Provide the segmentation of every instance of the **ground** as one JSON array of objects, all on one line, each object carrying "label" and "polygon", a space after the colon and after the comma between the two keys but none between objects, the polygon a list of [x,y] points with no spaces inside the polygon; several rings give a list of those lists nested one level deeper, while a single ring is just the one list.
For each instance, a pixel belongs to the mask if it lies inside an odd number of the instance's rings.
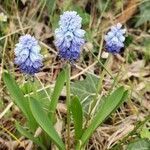
[{"label": "ground", "polygon": [[[100,126],[99,126],[90,139],[85,149],[90,150],[105,150],[113,148],[114,145],[117,150],[126,149],[129,144],[138,140],[145,140],[149,142],[150,138],[150,81],[150,18],[148,17],[150,12],[150,1],[134,0],[111,0],[91,0],[75,0],[46,0],[6,0],[4,1],[0,0],[0,13],[0,24],[0,108],[0,150],[11,149],[24,149],[29,150],[37,148],[37,145],[17,132],[15,125],[16,120],[25,125],[26,120],[24,116],[20,113],[20,109],[14,104],[4,83],[2,75],[8,69],[26,96],[34,91],[26,91],[28,76],[21,73],[18,67],[14,63],[14,49],[19,37],[20,36],[26,33],[33,35],[38,39],[42,49],[42,54],[44,57],[43,66],[40,72],[36,74],[32,82],[36,82],[37,87],[36,91],[43,93],[43,100],[49,97],[54,86],[57,76],[65,65],[65,61],[59,58],[57,49],[54,44],[54,31],[58,26],[59,16],[66,10],[76,10],[82,18],[83,28],[86,32],[86,42],[82,49],[79,60],[72,64],[71,81],[74,88],[78,82],[86,79],[87,74],[98,79],[104,69],[102,64],[105,64],[107,69],[104,74],[104,78],[101,91],[101,95],[106,95],[111,88],[122,85],[129,90],[129,95],[127,100]],[[105,48],[104,35],[109,31],[110,27],[119,22],[127,29],[125,46],[118,55],[109,54]],[[65,87],[64,87],[60,97],[57,106],[58,121],[57,130],[61,135],[64,141],[66,140],[66,135],[62,121],[66,114],[66,105],[65,100],[66,98]],[[87,79],[87,85],[91,85],[86,90],[87,93],[92,85],[92,83]],[[74,131],[72,130],[71,139],[73,139]],[[72,140],[71,144],[73,148],[74,142]],[[132,147],[127,150],[137,149]],[[142,150],[139,146],[137,150]],[[51,149],[55,149],[54,145]]]}]

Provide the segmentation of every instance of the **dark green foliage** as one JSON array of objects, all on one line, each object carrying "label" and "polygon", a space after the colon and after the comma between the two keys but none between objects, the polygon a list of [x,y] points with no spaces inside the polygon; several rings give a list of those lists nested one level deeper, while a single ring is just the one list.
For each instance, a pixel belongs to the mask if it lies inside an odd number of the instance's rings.
[{"label": "dark green foliage", "polygon": [[87,111],[89,104],[90,104],[93,97],[95,95],[98,81],[98,78],[96,76],[89,74],[87,74],[86,79],[85,79],[81,81],[77,81],[73,83],[72,82],[71,88],[71,92],[73,95],[77,95],[81,101],[81,103],[83,107],[85,112]]},{"label": "dark green foliage", "polygon": [[150,21],[150,2],[148,1],[147,1],[143,3],[139,6],[140,10],[140,14],[138,16],[138,20],[135,26],[137,27],[148,21]]},{"label": "dark green foliage", "polygon": [[145,139],[140,139],[136,141],[132,143],[131,143],[127,146],[126,150],[150,150],[150,141]]}]

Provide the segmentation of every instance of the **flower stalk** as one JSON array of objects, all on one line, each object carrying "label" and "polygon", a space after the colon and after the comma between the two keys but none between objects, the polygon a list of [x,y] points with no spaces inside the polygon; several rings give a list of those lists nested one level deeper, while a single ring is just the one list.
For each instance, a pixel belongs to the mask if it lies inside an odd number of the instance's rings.
[{"label": "flower stalk", "polygon": [[67,111],[67,150],[71,149],[70,148],[70,77],[71,67],[69,63],[67,64],[66,75],[66,97]]}]

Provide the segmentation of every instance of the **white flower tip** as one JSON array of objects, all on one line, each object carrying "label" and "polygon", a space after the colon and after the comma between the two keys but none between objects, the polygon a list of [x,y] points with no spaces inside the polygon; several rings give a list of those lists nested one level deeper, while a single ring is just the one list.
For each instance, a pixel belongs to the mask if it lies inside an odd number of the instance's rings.
[{"label": "white flower tip", "polygon": [[121,23],[117,23],[116,27],[119,29],[123,26],[122,25]]}]

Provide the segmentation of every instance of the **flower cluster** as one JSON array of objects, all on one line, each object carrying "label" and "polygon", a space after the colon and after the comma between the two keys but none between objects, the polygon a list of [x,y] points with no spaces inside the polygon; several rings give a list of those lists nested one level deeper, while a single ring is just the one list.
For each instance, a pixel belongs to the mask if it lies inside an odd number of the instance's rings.
[{"label": "flower cluster", "polygon": [[106,36],[105,34],[105,38],[106,46],[105,46],[108,52],[112,53],[116,54],[114,53],[119,53],[121,48],[125,47],[124,46],[124,43],[123,43],[125,40],[124,33],[125,35],[126,29],[122,29],[121,27],[123,26],[119,23],[116,25],[111,27],[111,29],[107,34]]},{"label": "flower cluster", "polygon": [[16,59],[15,57],[15,62],[18,66],[19,65],[20,70],[25,73],[33,75],[31,74],[33,74],[37,73],[40,69],[40,68],[42,65],[42,55],[40,53],[41,48],[40,47],[37,40],[32,36],[28,34],[25,35],[20,37],[19,39],[19,43],[16,44],[15,53]]},{"label": "flower cluster", "polygon": [[[72,62],[76,61],[79,57],[81,49],[81,48],[85,42],[84,37],[85,32],[81,27],[82,18],[74,11],[65,11],[60,17],[59,26],[60,27],[55,30],[55,40],[54,42],[59,51],[59,56],[64,59],[68,61]],[[41,48],[40,47],[37,40],[32,36],[28,34],[24,35],[19,38],[19,42],[17,45],[16,43],[15,54],[16,55],[15,62],[18,66],[19,65],[20,70],[23,72],[31,75],[37,73],[40,69],[42,65],[42,56],[40,53]],[[122,25],[119,23],[116,25],[111,27],[111,29],[105,36],[105,42],[106,42],[105,46],[108,52],[115,54],[120,52],[120,49],[124,47],[125,36],[124,35],[126,31],[125,29],[122,29]]]},{"label": "flower cluster", "polygon": [[63,13],[64,14],[60,16],[59,26],[60,27],[55,30],[55,42],[54,42],[56,46],[59,50],[59,56],[64,59],[69,61],[72,62],[78,59],[78,58],[80,54],[81,47],[84,43],[85,42],[84,37],[85,31],[81,29],[81,24],[82,18],[76,13],[78,12],[72,11],[67,11]]}]

